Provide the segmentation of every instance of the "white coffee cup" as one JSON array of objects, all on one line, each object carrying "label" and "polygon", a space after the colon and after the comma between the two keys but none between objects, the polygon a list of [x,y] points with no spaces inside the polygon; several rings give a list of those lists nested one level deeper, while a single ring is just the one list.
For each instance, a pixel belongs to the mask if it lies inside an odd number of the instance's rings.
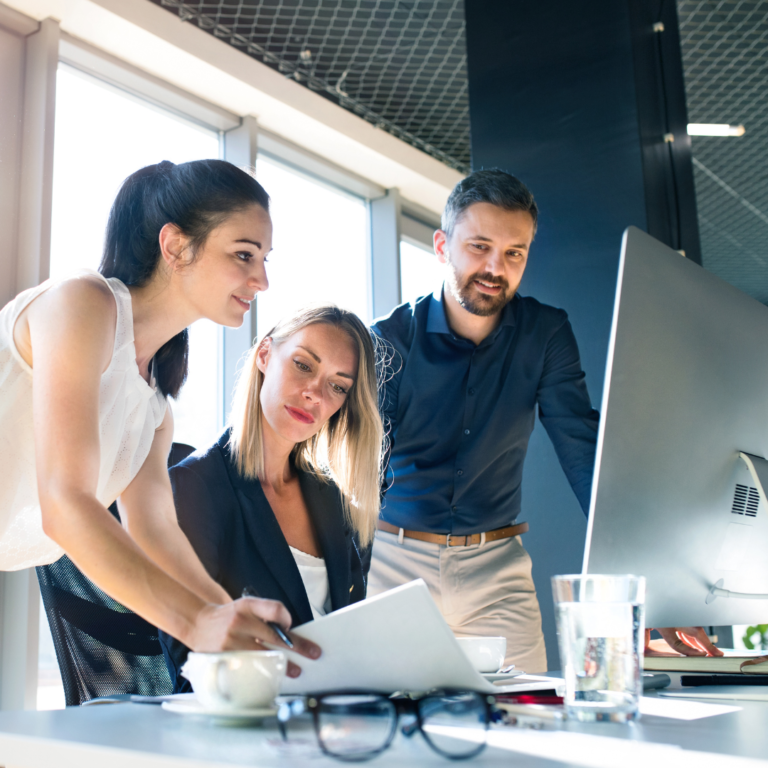
[{"label": "white coffee cup", "polygon": [[279,691],[287,666],[286,655],[281,651],[230,651],[215,653],[200,653],[190,652],[181,672],[190,682],[200,704],[207,709],[222,711],[233,711],[247,709],[259,709],[271,707]]},{"label": "white coffee cup", "polygon": [[507,642],[505,637],[458,637],[457,641],[465,654],[478,672],[493,673],[500,669],[504,663]]}]

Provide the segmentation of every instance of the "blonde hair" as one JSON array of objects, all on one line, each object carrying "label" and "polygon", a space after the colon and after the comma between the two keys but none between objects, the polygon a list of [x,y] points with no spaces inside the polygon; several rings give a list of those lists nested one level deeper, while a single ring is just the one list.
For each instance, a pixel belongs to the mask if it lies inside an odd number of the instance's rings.
[{"label": "blonde hair", "polygon": [[237,469],[244,476],[251,479],[264,479],[263,416],[260,399],[264,376],[257,366],[257,351],[268,337],[275,346],[309,325],[323,323],[343,330],[356,346],[358,354],[358,369],[356,378],[342,406],[313,437],[296,445],[292,454],[296,467],[332,481],[340,488],[345,516],[364,547],[372,541],[380,509],[381,473],[383,446],[383,429],[378,407],[375,338],[355,314],[333,305],[305,308],[292,317],[282,320],[261,339],[250,351],[236,386],[230,418],[231,431],[230,444]]}]

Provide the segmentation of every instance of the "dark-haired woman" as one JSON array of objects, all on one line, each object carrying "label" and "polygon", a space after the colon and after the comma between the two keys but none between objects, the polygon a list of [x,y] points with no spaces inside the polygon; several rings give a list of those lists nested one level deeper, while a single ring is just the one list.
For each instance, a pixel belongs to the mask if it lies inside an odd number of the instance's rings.
[{"label": "dark-haired woman", "polygon": [[[98,271],[57,282],[48,281],[17,296],[0,313],[0,571],[51,563],[66,553],[87,576],[112,597],[196,651],[261,647],[260,641],[281,644],[266,620],[290,626],[290,615],[280,603],[250,598],[234,602],[207,574],[176,521],[166,462],[172,440],[173,420],[165,398],[177,394],[187,374],[187,326],[202,317],[233,328],[241,325],[251,299],[269,285],[264,266],[272,235],[268,195],[252,176],[224,161],[208,160],[176,165],[166,162],[139,170],[125,181],[110,211],[104,254]],[[118,498],[123,528],[105,508]],[[297,648],[312,658],[320,650],[297,639]]]}]

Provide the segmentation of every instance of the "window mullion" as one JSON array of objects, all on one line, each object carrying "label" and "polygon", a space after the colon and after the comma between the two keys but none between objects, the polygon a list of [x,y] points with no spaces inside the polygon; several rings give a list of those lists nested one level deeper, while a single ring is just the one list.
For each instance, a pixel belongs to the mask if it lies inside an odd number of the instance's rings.
[{"label": "window mullion", "polygon": [[[236,379],[239,369],[238,365],[253,343],[257,335],[257,299],[254,299],[241,327],[237,328],[224,328],[222,333],[221,370],[222,393],[221,404],[221,427],[226,423],[230,412]],[[224,159],[240,167],[254,169],[256,165],[258,142],[258,126],[256,118],[246,115],[239,126],[223,133],[223,149]]]}]

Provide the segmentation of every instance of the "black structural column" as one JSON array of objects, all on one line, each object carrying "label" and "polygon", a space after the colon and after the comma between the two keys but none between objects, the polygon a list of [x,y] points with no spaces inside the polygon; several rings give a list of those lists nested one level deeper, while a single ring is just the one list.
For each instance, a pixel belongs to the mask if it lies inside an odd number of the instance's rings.
[{"label": "black structural column", "polygon": [[[700,263],[693,180],[675,0],[598,0],[583,4],[570,0],[465,0],[473,169],[500,167],[520,177],[532,190],[542,212],[521,292],[567,310],[578,338],[593,403],[600,406],[622,231],[634,224]],[[524,475],[523,515],[532,525],[524,540],[534,561],[533,571],[542,608],[550,669],[559,668],[549,576],[580,571],[586,523],[543,430],[538,426],[532,439]]]}]

